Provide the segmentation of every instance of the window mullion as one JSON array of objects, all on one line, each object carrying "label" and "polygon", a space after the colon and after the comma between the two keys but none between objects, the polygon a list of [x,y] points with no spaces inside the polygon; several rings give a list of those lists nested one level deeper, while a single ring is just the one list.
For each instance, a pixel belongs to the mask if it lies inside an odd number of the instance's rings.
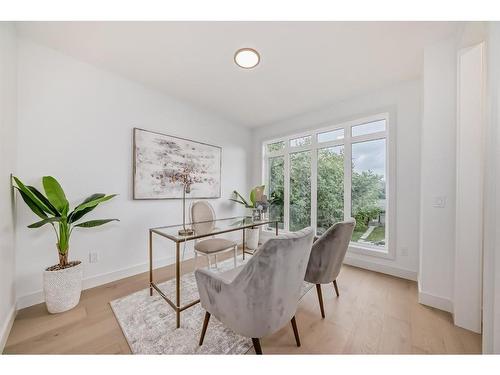
[{"label": "window mullion", "polygon": [[312,142],[311,155],[311,184],[310,182],[311,188],[311,213],[310,211],[311,219],[311,227],[313,228],[315,235],[317,232],[317,160],[318,154],[317,149],[316,134],[314,134]]},{"label": "window mullion", "polygon": [[352,181],[352,147],[350,131],[350,127],[347,126],[345,129],[344,160],[344,219],[350,218],[352,214],[352,207],[351,196],[352,191],[351,187]]},{"label": "window mullion", "polygon": [[289,232],[289,224],[290,220],[289,216],[290,212],[290,156],[288,144],[288,139],[285,147],[284,162],[284,230]]}]

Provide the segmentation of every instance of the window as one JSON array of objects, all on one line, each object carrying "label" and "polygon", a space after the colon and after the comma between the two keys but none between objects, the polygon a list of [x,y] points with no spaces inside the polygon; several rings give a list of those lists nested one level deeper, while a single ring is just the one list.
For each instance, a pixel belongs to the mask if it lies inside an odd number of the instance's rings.
[{"label": "window", "polygon": [[386,209],[385,188],[385,149],[386,151],[385,139],[380,139],[352,144],[352,151],[351,198],[352,202],[351,210],[353,216],[356,220],[356,226],[353,235],[353,241],[360,243],[366,243],[378,246],[385,246],[385,213]]},{"label": "window", "polygon": [[264,178],[268,196],[273,200],[270,209],[270,217],[280,219],[280,229],[295,231],[311,225],[319,236],[335,223],[351,217],[355,218],[357,222],[350,247],[373,253],[388,254],[388,246],[390,229],[387,214],[389,206],[388,163],[388,114],[382,114],[356,121],[278,139],[264,144]]},{"label": "window", "polygon": [[376,121],[370,122],[355,126],[352,127],[352,137],[355,137],[378,132],[382,132],[385,131],[385,120],[379,120],[381,121]]},{"label": "window", "polygon": [[344,215],[344,146],[338,146],[318,149],[317,188],[317,233],[320,235],[333,224],[338,221],[343,221]]},{"label": "window", "polygon": [[312,137],[310,136],[304,136],[306,137],[301,137],[293,139],[290,140],[290,147],[298,147],[308,145],[310,145],[312,141]]},{"label": "window", "polygon": [[267,151],[270,152],[278,151],[284,148],[284,143],[285,142],[282,141],[273,143],[267,145]]},{"label": "window", "polygon": [[338,140],[344,138],[344,129],[339,129],[337,130],[336,130],[320,133],[317,136],[318,141],[319,143]]}]

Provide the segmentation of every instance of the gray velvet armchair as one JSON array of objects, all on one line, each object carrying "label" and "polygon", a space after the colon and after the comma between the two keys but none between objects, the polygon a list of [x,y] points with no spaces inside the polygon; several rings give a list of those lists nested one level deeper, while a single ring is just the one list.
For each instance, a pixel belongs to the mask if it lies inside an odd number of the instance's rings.
[{"label": "gray velvet armchair", "polygon": [[322,317],[325,317],[321,288],[321,284],[333,283],[337,297],[339,296],[337,281],[338,276],[350,242],[356,222],[354,218],[345,221],[336,223],[332,226],[320,237],[313,243],[304,281],[316,284],[316,288]]},{"label": "gray velvet armchair", "polygon": [[291,321],[297,345],[301,346],[295,319],[295,315],[310,253],[313,239],[313,232],[310,227],[297,232],[280,235],[265,242],[255,253],[247,263],[239,267],[223,273],[217,274],[204,269],[195,270],[195,275],[202,306],[206,312],[199,344],[202,345],[211,314],[236,333],[251,338],[257,355],[262,353],[259,339],[280,329],[287,323]]}]

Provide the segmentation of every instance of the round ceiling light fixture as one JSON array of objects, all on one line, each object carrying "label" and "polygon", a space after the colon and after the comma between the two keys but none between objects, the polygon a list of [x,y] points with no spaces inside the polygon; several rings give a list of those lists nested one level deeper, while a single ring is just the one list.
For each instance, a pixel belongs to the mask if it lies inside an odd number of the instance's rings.
[{"label": "round ceiling light fixture", "polygon": [[237,65],[242,68],[246,69],[250,69],[254,68],[259,64],[260,60],[260,56],[258,52],[254,49],[250,48],[242,48],[237,50],[234,56],[234,60]]}]

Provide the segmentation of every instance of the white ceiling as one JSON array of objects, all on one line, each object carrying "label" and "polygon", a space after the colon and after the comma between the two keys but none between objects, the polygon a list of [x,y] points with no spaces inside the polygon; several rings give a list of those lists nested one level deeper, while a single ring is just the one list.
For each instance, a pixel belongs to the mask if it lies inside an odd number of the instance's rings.
[{"label": "white ceiling", "polygon": [[[418,77],[422,70],[423,46],[458,32],[461,24],[449,22],[22,22],[18,24],[19,34],[80,59],[160,90],[172,96],[210,110],[240,125],[254,127],[285,119],[301,113],[321,108],[333,102],[400,81]],[[233,61],[234,52],[241,47],[253,47],[261,53],[261,63],[255,70],[245,70],[237,67]]]}]

